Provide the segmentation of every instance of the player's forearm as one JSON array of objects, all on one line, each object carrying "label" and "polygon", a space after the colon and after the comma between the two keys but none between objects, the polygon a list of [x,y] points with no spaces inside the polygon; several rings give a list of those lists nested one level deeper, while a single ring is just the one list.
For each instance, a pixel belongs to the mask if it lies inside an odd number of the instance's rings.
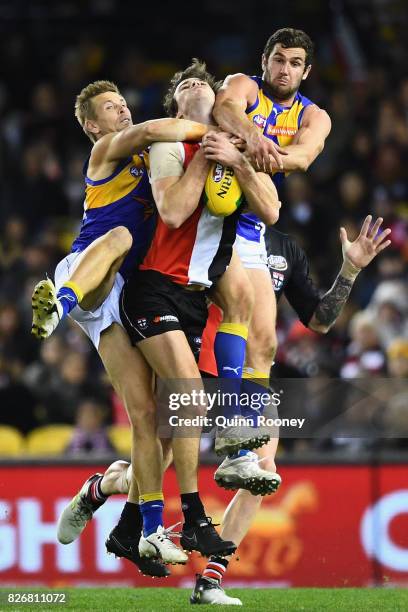
[{"label": "player's forearm", "polygon": [[267,225],[272,225],[276,223],[279,217],[279,212],[280,204],[276,189],[271,181],[269,186],[254,169],[246,157],[242,156],[241,162],[234,166],[234,172],[245,196],[247,202],[251,210]]},{"label": "player's forearm", "polygon": [[252,124],[248,120],[245,111],[240,103],[232,99],[225,99],[220,102],[216,102],[213,111],[213,115],[217,123],[223,130],[241,138],[247,142],[253,128]]},{"label": "player's forearm", "polygon": [[308,327],[313,330],[320,333],[326,333],[333,325],[336,321],[349,297],[356,278],[360,270],[351,264],[351,262],[345,261],[332,287],[321,299],[309,323]]},{"label": "player's forearm", "polygon": [[155,142],[170,142],[199,141],[212,128],[208,125],[189,120],[172,118],[165,118],[146,122],[146,134],[149,141],[149,145]]},{"label": "player's forearm", "polygon": [[[289,145],[285,148],[286,156],[282,156],[283,166],[283,171],[287,172],[296,171],[300,171],[305,172],[323,149],[323,145],[315,144],[313,146],[307,145],[296,144],[294,145]],[[278,167],[277,170],[282,171]]]},{"label": "player's forearm", "polygon": [[211,127],[204,124],[186,120],[171,118],[163,118],[165,119],[152,120],[131,126],[114,136],[110,141],[107,149],[105,161],[113,161],[125,158],[140,153],[155,142],[174,142],[190,140],[200,140]]},{"label": "player's forearm", "polygon": [[191,216],[198,206],[208,173],[209,169],[209,163],[205,158],[202,150],[198,150],[183,176],[174,184],[168,188],[162,201],[159,208],[159,213],[165,223],[170,227],[174,229],[179,227]]}]

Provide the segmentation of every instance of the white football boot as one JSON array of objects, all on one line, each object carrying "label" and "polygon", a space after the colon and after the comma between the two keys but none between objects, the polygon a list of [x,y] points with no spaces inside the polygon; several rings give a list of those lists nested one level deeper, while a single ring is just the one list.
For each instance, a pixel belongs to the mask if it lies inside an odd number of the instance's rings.
[{"label": "white football boot", "polygon": [[220,487],[230,490],[245,489],[249,491],[254,495],[268,495],[275,492],[281,484],[281,478],[278,474],[262,469],[258,464],[264,459],[259,459],[256,453],[249,452],[244,455],[234,458],[226,457],[214,474],[214,479]]},{"label": "white football boot", "polygon": [[204,604],[227,605],[237,605],[242,606],[241,599],[228,596],[218,581],[212,578],[204,577],[198,574],[196,577],[197,578],[195,587],[190,599],[190,604]]},{"label": "white football boot", "polygon": [[165,529],[161,524],[154,533],[144,537],[142,533],[139,543],[139,553],[141,557],[152,557],[157,558],[168,564],[185,564],[188,559],[188,555],[171,541],[170,536],[178,536],[180,535],[171,531],[175,525]]},{"label": "white football boot", "polygon": [[61,319],[63,312],[62,306],[56,296],[56,290],[52,280],[48,278],[39,282],[35,287],[32,296],[32,305],[33,315],[31,333],[38,338],[44,339],[49,337],[57,327]]}]

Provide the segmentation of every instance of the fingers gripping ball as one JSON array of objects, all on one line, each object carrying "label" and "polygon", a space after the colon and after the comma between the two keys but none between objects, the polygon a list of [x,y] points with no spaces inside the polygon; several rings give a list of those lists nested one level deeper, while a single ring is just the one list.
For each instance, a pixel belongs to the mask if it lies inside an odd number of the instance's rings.
[{"label": "fingers gripping ball", "polygon": [[211,166],[206,180],[204,192],[205,192],[205,199],[207,207],[212,215],[222,217],[232,215],[243,202],[243,194],[240,186],[231,167],[226,167],[219,163],[214,162]]}]

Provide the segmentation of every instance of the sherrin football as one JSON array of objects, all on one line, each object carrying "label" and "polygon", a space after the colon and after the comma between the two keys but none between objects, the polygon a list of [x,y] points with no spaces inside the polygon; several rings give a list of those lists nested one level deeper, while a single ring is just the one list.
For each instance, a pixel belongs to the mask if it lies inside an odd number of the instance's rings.
[{"label": "sherrin football", "polygon": [[213,162],[211,166],[206,180],[204,192],[207,207],[212,215],[224,217],[233,214],[243,201],[243,194],[240,186],[235,176],[234,171],[231,167],[226,167],[219,163]]}]

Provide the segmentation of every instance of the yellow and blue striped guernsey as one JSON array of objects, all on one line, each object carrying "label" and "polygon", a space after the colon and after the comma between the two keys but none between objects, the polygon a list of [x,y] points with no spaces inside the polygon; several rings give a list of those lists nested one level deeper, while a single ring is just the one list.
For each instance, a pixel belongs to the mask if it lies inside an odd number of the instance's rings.
[{"label": "yellow and blue striped guernsey", "polygon": [[[314,104],[311,100],[297,92],[293,103],[287,107],[281,105],[274,101],[268,85],[261,77],[253,76],[251,78],[258,84],[258,90],[257,97],[253,105],[247,108],[246,113],[248,117],[263,133],[266,137],[283,147],[290,144],[300,127],[304,110],[308,106]],[[260,219],[252,213],[245,213],[240,216],[237,232],[249,240],[260,241]],[[272,177],[277,189],[281,186],[286,175],[282,172],[276,172]]]},{"label": "yellow and blue striped guernsey", "polygon": [[96,239],[115,227],[124,225],[130,232],[133,239],[132,247],[120,269],[123,276],[127,276],[131,270],[143,257],[150,243],[155,227],[156,218],[154,202],[148,176],[148,154],[138,154],[123,160],[109,177],[95,181],[87,177],[88,159],[84,166],[85,188],[84,214],[79,234],[72,246],[72,252],[81,252]]},{"label": "yellow and blue striped guernsey", "polygon": [[[289,107],[283,106],[274,101],[268,85],[261,77],[250,77],[258,84],[258,92],[256,100],[246,111],[248,117],[263,133],[267,137],[282,147],[289,145],[300,128],[304,109],[308,106],[314,104],[311,100],[297,92],[293,102]],[[273,178],[277,187],[281,184],[285,174],[278,171]]]}]

